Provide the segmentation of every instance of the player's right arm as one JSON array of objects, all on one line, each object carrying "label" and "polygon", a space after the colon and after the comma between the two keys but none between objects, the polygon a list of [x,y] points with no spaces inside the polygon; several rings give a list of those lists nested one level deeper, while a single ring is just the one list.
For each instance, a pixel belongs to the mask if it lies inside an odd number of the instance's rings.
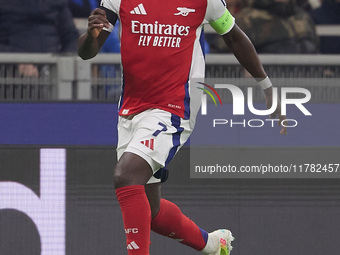
[{"label": "player's right arm", "polygon": [[107,17],[105,9],[96,8],[91,14],[88,18],[88,27],[86,32],[79,37],[78,42],[78,55],[83,59],[89,59],[95,57],[100,50],[103,45],[110,34],[110,30],[117,20],[117,16],[114,17],[110,23]]}]

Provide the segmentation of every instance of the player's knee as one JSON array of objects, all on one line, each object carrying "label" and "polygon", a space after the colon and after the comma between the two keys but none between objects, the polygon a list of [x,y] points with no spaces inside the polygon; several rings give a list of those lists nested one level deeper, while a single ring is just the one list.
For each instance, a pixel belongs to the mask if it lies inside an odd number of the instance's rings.
[{"label": "player's knee", "polygon": [[116,166],[116,169],[114,171],[113,180],[114,186],[116,189],[118,188],[127,186],[132,185],[132,180],[130,180],[129,175],[128,175],[122,171],[118,168]]},{"label": "player's knee", "polygon": [[122,187],[133,185],[145,185],[149,179],[152,175],[152,171],[148,169],[139,169],[136,167],[127,167],[129,166],[121,167],[125,165],[123,164],[118,164],[115,169],[114,171],[113,178],[114,186],[116,189]]}]

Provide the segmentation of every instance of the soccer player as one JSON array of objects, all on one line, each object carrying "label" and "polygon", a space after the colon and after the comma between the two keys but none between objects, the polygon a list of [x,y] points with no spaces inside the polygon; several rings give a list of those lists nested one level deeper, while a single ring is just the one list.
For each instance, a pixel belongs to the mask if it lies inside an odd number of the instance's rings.
[{"label": "soccer player", "polygon": [[[119,105],[118,138],[117,152],[118,162],[114,170],[114,184],[118,201],[121,209],[125,230],[128,255],[149,255],[150,237],[150,230],[177,240],[205,254],[213,255],[230,254],[232,237],[230,230],[222,229],[209,233],[199,227],[182,213],[178,206],[160,197],[160,182],[166,180],[167,176],[166,166],[189,137],[195,124],[195,119],[201,99],[200,90],[190,89],[197,86],[195,79],[204,77],[204,59],[200,39],[203,25],[209,23],[223,38],[227,45],[242,65],[257,81],[264,90],[267,108],[272,106],[272,85],[263,68],[251,42],[235,23],[234,19],[227,9],[223,0],[176,0],[166,1],[144,0],[102,0],[101,7],[95,10],[88,18],[88,29],[78,40],[78,54],[84,59],[92,58],[97,54],[108,36],[118,18],[120,22],[121,54],[122,70],[122,93]],[[286,119],[281,114],[280,103],[271,117],[278,115],[280,122]],[[287,130],[283,127],[280,134],[286,134]]]}]

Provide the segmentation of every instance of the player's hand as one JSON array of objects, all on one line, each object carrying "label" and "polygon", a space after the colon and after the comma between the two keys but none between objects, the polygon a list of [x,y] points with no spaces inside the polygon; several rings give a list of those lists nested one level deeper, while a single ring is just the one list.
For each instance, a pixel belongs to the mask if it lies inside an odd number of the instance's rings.
[{"label": "player's hand", "polygon": [[[280,131],[280,134],[283,135],[287,135],[287,125],[286,116],[281,114],[281,103],[278,97],[277,107],[275,111],[270,115],[270,118],[273,119],[277,117],[279,120],[278,124],[282,127]],[[272,87],[269,88],[264,90],[265,96],[266,105],[267,109],[270,109],[272,105]],[[285,124],[285,126],[281,126],[283,125],[281,123]]]},{"label": "player's hand", "polygon": [[104,10],[97,8],[91,13],[91,14],[88,19],[88,27],[87,31],[89,35],[91,35],[93,38],[97,38],[104,27],[107,28],[109,28],[110,24],[108,20],[107,21],[106,13]]}]

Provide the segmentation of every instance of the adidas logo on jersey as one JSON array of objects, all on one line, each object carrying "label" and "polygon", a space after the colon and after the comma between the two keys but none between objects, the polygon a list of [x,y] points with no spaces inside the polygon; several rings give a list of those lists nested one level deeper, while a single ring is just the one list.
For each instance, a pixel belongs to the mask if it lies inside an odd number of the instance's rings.
[{"label": "adidas logo on jersey", "polygon": [[148,140],[141,141],[141,144],[145,145],[147,147],[152,150],[154,150],[154,139],[146,139]]},{"label": "adidas logo on jersey", "polygon": [[130,12],[131,14],[146,15],[147,15],[147,14],[144,7],[142,3],[140,4],[131,11]]},{"label": "adidas logo on jersey", "polygon": [[133,241],[129,243],[127,247],[128,250],[135,250],[140,249],[138,245]]}]

